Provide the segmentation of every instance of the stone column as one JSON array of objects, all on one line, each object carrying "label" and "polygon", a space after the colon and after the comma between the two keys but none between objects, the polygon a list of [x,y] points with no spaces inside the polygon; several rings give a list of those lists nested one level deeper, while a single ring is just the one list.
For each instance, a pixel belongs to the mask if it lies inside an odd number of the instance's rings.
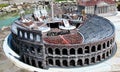
[{"label": "stone column", "polygon": [[62,49],[60,49],[60,53],[61,57],[63,54],[62,53]]},{"label": "stone column", "polygon": [[82,60],[82,64],[84,67],[85,63],[84,65],[85,59],[85,58],[80,59]]},{"label": "stone column", "polygon": [[43,63],[42,61],[43,68],[44,68],[48,67],[46,65],[46,56],[45,49],[46,49],[44,45],[41,46],[43,46],[42,50],[43,54],[42,52],[43,55],[42,57],[43,59]]},{"label": "stone column", "polygon": [[39,61],[35,59],[35,61],[36,65],[35,63],[36,67],[40,68],[39,67],[38,62]]},{"label": "stone column", "polygon": [[60,62],[62,68],[63,66],[62,59],[60,59]]},{"label": "stone column", "polygon": [[68,63],[68,68],[70,65],[70,59],[68,57],[67,61]]},{"label": "stone column", "polygon": [[24,59],[25,64],[26,63],[26,59],[25,55],[23,55]]},{"label": "stone column", "polygon": [[28,58],[29,60],[30,65],[32,65],[32,60],[31,62],[32,59],[30,57]]},{"label": "stone column", "polygon": [[77,66],[77,58],[75,58],[74,62],[75,60],[75,66]]},{"label": "stone column", "polygon": [[53,66],[56,66],[55,62],[55,58],[53,58]]}]

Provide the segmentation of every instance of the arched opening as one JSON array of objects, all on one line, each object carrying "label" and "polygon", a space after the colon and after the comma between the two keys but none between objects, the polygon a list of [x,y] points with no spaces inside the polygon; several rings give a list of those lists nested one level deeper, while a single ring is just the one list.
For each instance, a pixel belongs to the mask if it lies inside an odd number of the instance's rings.
[{"label": "arched opening", "polygon": [[40,54],[41,53],[41,49],[39,47],[37,50],[38,54]]},{"label": "arched opening", "polygon": [[80,58],[77,62],[77,66],[78,65],[82,66],[83,64],[82,65],[82,60]]},{"label": "arched opening", "polygon": [[40,42],[40,36],[38,35],[36,35],[36,41],[39,42]]},{"label": "arched opening", "polygon": [[101,50],[101,45],[99,44],[97,48],[97,51]]},{"label": "arched opening", "polygon": [[110,55],[112,52],[110,48],[110,50]]},{"label": "arched opening", "polygon": [[60,66],[60,60],[56,60],[55,62],[57,66]]},{"label": "arched opening", "polygon": [[38,61],[38,64],[39,68],[42,68],[42,62],[40,61]]},{"label": "arched opening", "polygon": [[60,50],[59,49],[55,49],[55,54],[60,55]]},{"label": "arched opening", "polygon": [[102,59],[105,59],[105,52],[102,56]]},{"label": "arched opening", "polygon": [[95,57],[92,57],[91,59],[91,63],[95,63]]},{"label": "arched opening", "polygon": [[79,48],[77,51],[78,54],[83,54],[83,52],[82,48]]},{"label": "arched opening", "polygon": [[94,46],[92,46],[91,51],[91,52],[95,52],[96,51],[96,47]]},{"label": "arched opening", "polygon": [[32,47],[30,47],[31,51],[31,53],[35,53],[35,49]]},{"label": "arched opening", "polygon": [[90,59],[86,58],[84,64],[89,64],[89,60]]},{"label": "arched opening", "polygon": [[68,66],[67,60],[63,60],[63,66]]},{"label": "arched opening", "polygon": [[30,64],[29,59],[30,58],[26,57],[26,63],[29,64]]},{"label": "arched opening", "polygon": [[109,47],[110,43],[109,45],[109,40],[107,43],[107,47]]},{"label": "arched opening", "polygon": [[23,35],[21,31],[20,32],[20,37],[24,36]]},{"label": "arched opening", "polygon": [[104,42],[103,47],[104,50],[106,48],[106,44]]},{"label": "arched opening", "polygon": [[109,56],[109,52],[107,50],[106,56],[108,57]]},{"label": "arched opening", "polygon": [[31,62],[32,62],[32,66],[36,66],[35,60],[32,59]]},{"label": "arched opening", "polygon": [[68,53],[67,49],[63,49],[62,52],[63,55],[68,55]]},{"label": "arched opening", "polygon": [[24,36],[27,40],[27,33],[25,31],[24,35],[25,34]]},{"label": "arched opening", "polygon": [[48,52],[49,54],[53,54],[53,52],[52,48],[48,48]]},{"label": "arched opening", "polygon": [[33,35],[34,34],[30,33],[30,39],[33,40]]},{"label": "arched opening", "polygon": [[86,46],[85,49],[85,53],[89,53],[90,52],[89,47],[90,46]]},{"label": "arched opening", "polygon": [[97,56],[97,61],[100,61],[101,59],[100,55]]},{"label": "arched opening", "polygon": [[53,65],[53,61],[54,60],[50,59],[48,61],[50,65]]},{"label": "arched opening", "polygon": [[70,66],[75,66],[75,61],[73,60],[70,61]]},{"label": "arched opening", "polygon": [[71,48],[73,49],[70,49],[70,53],[71,55],[75,55],[75,49]]},{"label": "arched opening", "polygon": [[25,62],[24,56],[21,56],[21,61],[24,62]]}]

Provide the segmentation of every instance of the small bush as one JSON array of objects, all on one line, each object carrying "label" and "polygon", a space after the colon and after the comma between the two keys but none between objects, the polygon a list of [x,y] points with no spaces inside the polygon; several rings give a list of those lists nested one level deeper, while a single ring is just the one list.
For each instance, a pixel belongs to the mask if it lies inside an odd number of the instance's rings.
[{"label": "small bush", "polygon": [[10,4],[0,4],[0,7],[6,7]]}]

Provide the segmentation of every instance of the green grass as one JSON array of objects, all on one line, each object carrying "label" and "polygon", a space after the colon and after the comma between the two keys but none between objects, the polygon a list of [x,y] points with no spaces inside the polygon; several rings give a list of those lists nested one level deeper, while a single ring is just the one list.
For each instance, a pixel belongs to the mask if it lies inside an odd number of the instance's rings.
[{"label": "green grass", "polygon": [[0,4],[0,8],[5,7],[6,7],[10,4]]}]

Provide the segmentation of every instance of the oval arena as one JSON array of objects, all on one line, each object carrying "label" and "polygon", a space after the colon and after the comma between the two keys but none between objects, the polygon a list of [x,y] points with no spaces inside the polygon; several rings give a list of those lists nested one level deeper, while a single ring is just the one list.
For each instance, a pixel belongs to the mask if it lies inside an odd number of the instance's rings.
[{"label": "oval arena", "polygon": [[[73,22],[70,22],[70,25],[74,26],[77,28],[70,30],[59,29],[59,25],[61,26],[63,22],[58,21],[56,22],[48,22],[44,27],[45,32],[38,28],[44,25],[36,21],[31,21],[27,23],[24,23],[19,20],[19,19],[14,21],[11,28],[11,39],[9,40],[11,43],[10,47],[11,45],[12,50],[20,56],[19,60],[29,65],[39,68],[59,67],[80,67],[87,66],[99,63],[104,61],[108,59],[115,54],[116,49],[115,38],[115,29],[111,22],[105,18],[94,15],[87,15],[87,19],[84,22],[77,24]],[[31,28],[29,27],[34,23],[38,26],[35,26]]]}]

